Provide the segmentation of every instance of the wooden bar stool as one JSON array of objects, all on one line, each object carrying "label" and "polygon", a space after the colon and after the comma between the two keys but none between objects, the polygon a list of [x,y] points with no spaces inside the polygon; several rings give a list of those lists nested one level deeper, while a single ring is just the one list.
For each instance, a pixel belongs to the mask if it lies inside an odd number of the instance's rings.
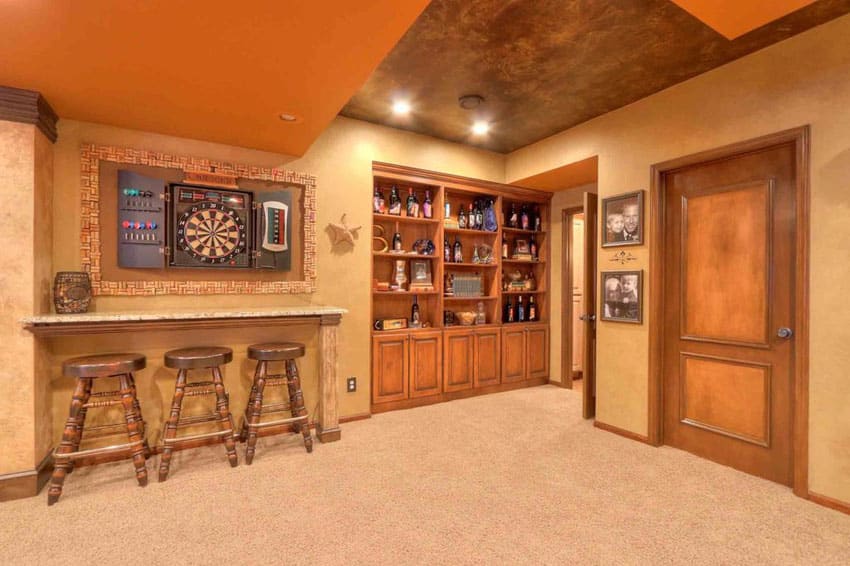
[{"label": "wooden bar stool", "polygon": [[[135,383],[132,372],[142,369],[146,366],[146,357],[140,354],[119,353],[87,356],[70,359],[63,363],[63,375],[77,379],[61,443],[54,452],[54,468],[48,491],[48,506],[57,502],[61,495],[66,475],[72,473],[75,459],[103,454],[129,451],[132,457],[139,486],[147,485],[146,459],[151,455],[145,435],[145,426],[136,392]],[[95,426],[84,429],[88,408],[105,408],[121,404],[124,409],[124,422]],[[119,428],[128,434],[129,442],[105,447],[79,450],[85,429],[87,439],[91,439],[119,434]],[[93,380],[100,378],[116,378],[119,383],[119,390],[105,391],[92,393]]]},{"label": "wooden bar stool", "polygon": [[[229,407],[229,397],[225,389],[219,367],[232,361],[233,353],[230,348],[220,347],[195,347],[167,351],[164,356],[166,368],[178,369],[175,389],[170,416],[164,429],[159,471],[159,481],[165,481],[168,477],[173,449],[180,444],[215,437],[223,438],[231,467],[235,467],[238,462],[236,451],[233,419]],[[181,418],[182,403],[184,396],[192,397],[216,395],[216,411],[208,414]],[[177,429],[214,421],[218,423],[219,431],[177,437]],[[214,381],[187,382],[189,369],[210,369]]]},{"label": "wooden bar stool", "polygon": [[[305,351],[304,345],[299,343],[265,343],[248,346],[248,358],[258,361],[251,390],[242,425],[240,436],[241,441],[247,440],[246,463],[250,465],[253,459],[259,430],[263,428],[291,424],[295,433],[302,432],[305,447],[308,453],[312,452],[312,440],[310,430],[308,413],[304,405],[303,395],[295,359],[304,355]],[[263,396],[266,387],[287,385],[289,402],[263,405]],[[286,375],[268,374],[268,363],[280,361],[285,363]],[[260,422],[263,414],[281,413],[289,412],[291,417],[281,418]]]}]

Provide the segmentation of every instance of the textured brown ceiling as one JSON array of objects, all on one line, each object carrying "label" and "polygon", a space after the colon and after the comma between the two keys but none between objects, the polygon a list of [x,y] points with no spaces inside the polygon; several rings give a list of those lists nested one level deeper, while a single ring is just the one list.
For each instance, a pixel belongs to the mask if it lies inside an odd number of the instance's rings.
[{"label": "textured brown ceiling", "polygon": [[[502,152],[514,150],[618,108],[810,28],[850,12],[850,0],[821,0],[730,41],[668,0],[433,0],[362,88],[340,112],[344,115]],[[487,99],[478,111],[461,110],[457,102],[459,95],[478,93]],[[404,119],[392,115],[391,102],[400,96],[410,100],[415,110]],[[492,120],[492,130],[487,136],[473,137],[469,129],[474,116]]]}]

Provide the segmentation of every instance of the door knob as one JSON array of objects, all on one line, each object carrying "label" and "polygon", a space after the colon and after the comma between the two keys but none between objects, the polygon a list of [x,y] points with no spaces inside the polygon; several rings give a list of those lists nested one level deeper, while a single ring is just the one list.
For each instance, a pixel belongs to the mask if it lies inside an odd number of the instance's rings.
[{"label": "door knob", "polygon": [[596,315],[594,314],[591,314],[587,315],[582,315],[580,316],[580,320],[585,321],[590,321],[592,322],[596,320]]},{"label": "door knob", "polygon": [[787,327],[780,327],[777,332],[777,336],[780,338],[785,339],[791,338],[793,335],[793,330]]}]

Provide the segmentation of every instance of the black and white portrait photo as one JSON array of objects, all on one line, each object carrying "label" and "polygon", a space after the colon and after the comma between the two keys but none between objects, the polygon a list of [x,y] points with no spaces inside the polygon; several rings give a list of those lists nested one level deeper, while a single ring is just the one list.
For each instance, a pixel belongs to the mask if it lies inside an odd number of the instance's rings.
[{"label": "black and white portrait photo", "polygon": [[602,247],[610,247],[632,245],[639,245],[643,243],[643,190],[608,198],[602,200],[602,213],[601,217],[602,231]]},{"label": "black and white portrait photo", "polygon": [[612,272],[602,272],[601,283],[602,313],[601,320],[627,322],[640,324],[642,320],[642,271],[614,271]]}]

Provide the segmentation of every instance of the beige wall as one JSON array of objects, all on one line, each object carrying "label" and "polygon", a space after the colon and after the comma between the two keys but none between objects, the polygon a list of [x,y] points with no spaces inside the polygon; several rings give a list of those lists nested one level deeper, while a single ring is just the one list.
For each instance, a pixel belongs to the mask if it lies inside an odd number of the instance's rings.
[{"label": "beige wall", "polygon": [[[847,221],[850,216],[850,111],[850,48],[850,16],[844,17],[508,155],[506,166],[507,181],[519,179],[595,155],[599,155],[599,198],[637,189],[649,189],[651,164],[805,124],[811,124],[811,251],[810,490],[844,501],[850,501],[850,381],[846,376],[850,361],[850,325],[846,324],[850,271]],[[647,325],[598,324],[597,415],[600,421],[640,434],[647,434],[647,374],[648,344]],[[630,249],[639,258],[634,267],[648,269],[648,245]],[[603,265],[612,252],[599,250],[599,264]]]},{"label": "beige wall", "polygon": [[[54,226],[54,261],[56,270],[80,269],[79,148],[83,142],[145,149],[268,166],[282,166],[318,176],[318,289],[314,295],[228,296],[96,297],[92,309],[100,311],[176,308],[287,305],[311,303],[341,306],[351,311],[341,319],[339,355],[339,386],[340,416],[369,413],[370,349],[369,318],[371,245],[369,227],[371,223],[372,161],[383,161],[501,182],[504,175],[504,156],[341,117],[336,119],[302,158],[295,160],[286,156],[87,123],[61,120],[56,151]],[[173,391],[173,373],[162,369],[161,356],[166,349],[186,344],[206,342],[232,345],[236,352],[235,360],[225,371],[225,379],[231,388],[231,400],[235,413],[240,416],[247,395],[248,373],[252,367],[240,353],[245,345],[268,335],[268,328],[247,332],[218,331],[195,336],[184,333],[52,340],[54,437],[59,438],[70,394],[70,384],[59,376],[59,362],[67,357],[92,350],[136,349],[149,356],[149,367],[137,376],[152,436],[158,432],[162,415]],[[307,407],[312,411],[316,402],[316,344],[308,332],[294,330],[286,335],[308,341],[307,357],[300,366],[305,377]],[[349,225],[364,227],[354,248],[332,249],[325,227],[330,222],[338,222],[345,212]],[[358,392],[346,393],[344,377],[358,377]]]}]

